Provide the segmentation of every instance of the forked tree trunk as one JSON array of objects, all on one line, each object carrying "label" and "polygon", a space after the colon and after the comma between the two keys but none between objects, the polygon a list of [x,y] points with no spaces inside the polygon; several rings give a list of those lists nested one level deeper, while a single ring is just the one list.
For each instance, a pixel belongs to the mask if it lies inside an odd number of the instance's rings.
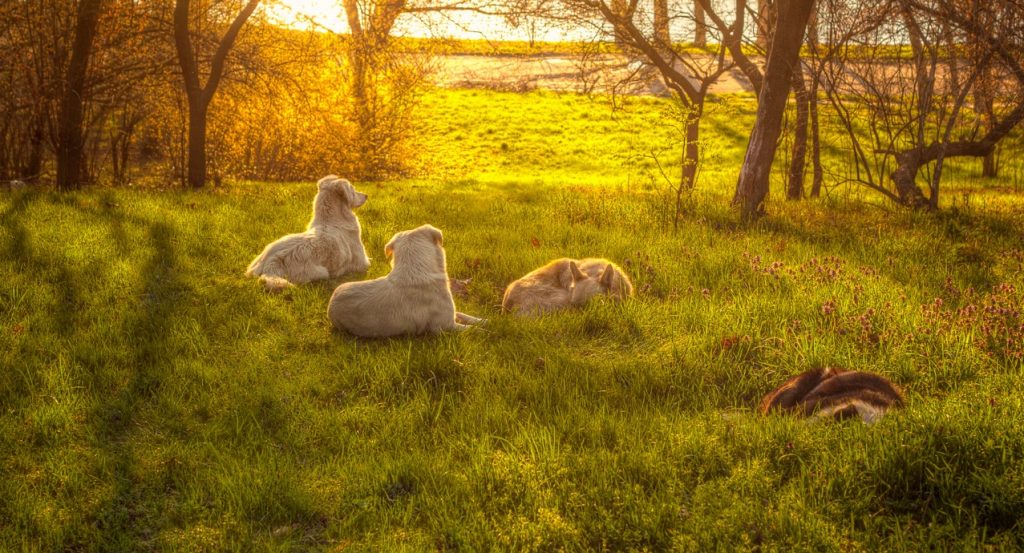
[{"label": "forked tree trunk", "polygon": [[799,61],[799,52],[814,0],[778,0],[776,4],[776,27],[767,61],[763,83],[758,99],[757,115],[748,145],[732,203],[739,208],[744,219],[751,219],[760,214],[763,201],[767,197],[771,167],[774,159],[793,72]]},{"label": "forked tree trunk", "polygon": [[189,114],[187,179],[190,186],[198,189],[205,185],[207,164],[206,155],[206,134],[208,110],[223,74],[226,59],[242,27],[258,5],[259,0],[249,0],[232,22],[224,36],[219,43],[211,61],[210,71],[205,85],[201,85],[198,65],[190,37],[189,18],[190,0],[176,0],[173,19],[175,44],[182,73],[188,104]]},{"label": "forked tree trunk", "polygon": [[81,187],[84,143],[83,130],[84,93],[86,76],[93,43],[97,30],[102,0],[81,0],[78,6],[74,38],[71,55],[65,76],[57,128],[57,188],[64,191],[76,189]]}]

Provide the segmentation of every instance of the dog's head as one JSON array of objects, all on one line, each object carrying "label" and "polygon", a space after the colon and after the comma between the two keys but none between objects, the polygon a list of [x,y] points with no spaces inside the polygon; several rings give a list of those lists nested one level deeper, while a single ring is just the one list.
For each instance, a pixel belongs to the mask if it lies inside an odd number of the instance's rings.
[{"label": "dog's head", "polygon": [[622,299],[632,294],[632,286],[627,279],[617,272],[612,264],[607,264],[600,274],[596,278],[579,269],[575,261],[570,261],[569,268],[572,284],[570,289],[571,293],[571,300],[574,305],[583,305],[596,295],[610,295],[614,299]]},{"label": "dog's head", "polygon": [[610,263],[606,265],[599,278],[602,286],[606,293],[614,299],[619,300],[624,299],[633,295],[633,286],[627,276]]},{"label": "dog's head", "polygon": [[426,272],[436,271],[445,272],[445,253],[443,247],[443,238],[440,230],[428,224],[410,230],[402,231],[395,234],[385,246],[385,253],[391,260],[392,268],[401,265],[408,265],[412,268]]},{"label": "dog's head", "polygon": [[353,210],[363,205],[367,200],[368,196],[355,190],[353,186],[348,180],[340,178],[334,175],[328,175],[318,181],[318,192],[314,204],[314,209],[319,213],[325,216],[329,216],[340,213],[346,210]]},{"label": "dog's head", "polygon": [[596,278],[592,277],[580,270],[575,261],[569,261],[569,269],[572,283],[570,288],[572,304],[580,306],[585,304],[593,297],[607,292],[607,289],[603,283],[601,278]]}]

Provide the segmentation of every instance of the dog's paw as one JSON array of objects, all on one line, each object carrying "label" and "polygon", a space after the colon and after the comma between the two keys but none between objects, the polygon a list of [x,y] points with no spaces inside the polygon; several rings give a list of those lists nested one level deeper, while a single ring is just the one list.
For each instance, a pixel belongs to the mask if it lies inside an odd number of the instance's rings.
[{"label": "dog's paw", "polygon": [[293,287],[291,283],[285,279],[278,277],[272,277],[265,276],[261,277],[265,290],[270,293],[279,293],[284,291]]}]

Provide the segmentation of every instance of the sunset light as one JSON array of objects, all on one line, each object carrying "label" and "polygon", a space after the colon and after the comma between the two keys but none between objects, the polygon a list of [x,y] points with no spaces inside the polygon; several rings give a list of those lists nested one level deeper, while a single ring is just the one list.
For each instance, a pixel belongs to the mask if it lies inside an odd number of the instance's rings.
[{"label": "sunset light", "polygon": [[1024,552],[1024,0],[0,0],[0,551],[319,552]]}]

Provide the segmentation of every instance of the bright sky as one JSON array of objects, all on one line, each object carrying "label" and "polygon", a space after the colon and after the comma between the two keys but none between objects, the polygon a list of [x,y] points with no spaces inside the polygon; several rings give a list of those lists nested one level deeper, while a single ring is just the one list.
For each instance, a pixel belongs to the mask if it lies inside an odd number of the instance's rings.
[{"label": "bright sky", "polygon": [[[401,16],[396,24],[395,35],[426,37],[441,37],[467,39],[512,40],[531,40],[530,30],[526,28],[512,29],[499,17],[461,12],[448,14],[432,14],[428,17]],[[310,19],[318,26],[337,32],[348,32],[341,0],[281,0],[279,4],[271,5],[271,11],[283,24],[301,28],[308,28]],[[535,29],[532,40],[542,41],[585,40],[589,36],[571,36],[558,29]]]}]

